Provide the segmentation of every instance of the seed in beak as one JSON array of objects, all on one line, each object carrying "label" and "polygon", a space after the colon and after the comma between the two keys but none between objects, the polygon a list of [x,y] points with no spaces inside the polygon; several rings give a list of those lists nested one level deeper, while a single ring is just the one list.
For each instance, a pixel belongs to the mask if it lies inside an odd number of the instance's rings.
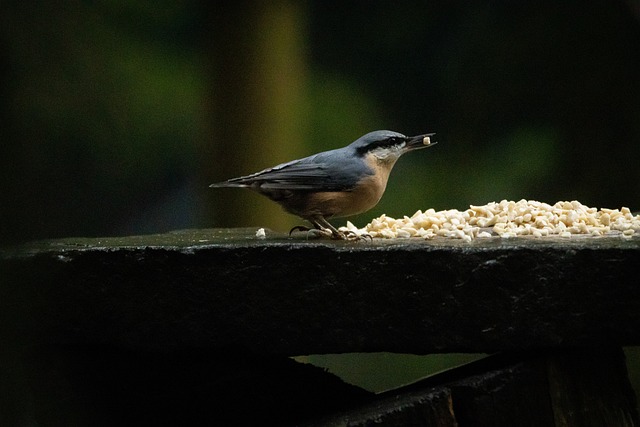
[{"label": "seed in beak", "polygon": [[425,136],[423,140],[423,144],[426,145],[430,145],[431,143],[430,138],[429,136]]}]

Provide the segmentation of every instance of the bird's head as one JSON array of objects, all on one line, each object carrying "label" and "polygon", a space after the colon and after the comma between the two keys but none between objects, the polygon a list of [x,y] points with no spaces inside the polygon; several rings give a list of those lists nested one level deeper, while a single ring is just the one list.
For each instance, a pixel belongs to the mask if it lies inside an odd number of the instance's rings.
[{"label": "bird's head", "polygon": [[394,162],[402,155],[407,152],[431,146],[437,144],[429,139],[434,133],[425,134],[411,137],[408,137],[400,133],[386,130],[379,130],[367,134],[354,141],[351,145],[360,156],[367,156],[371,155],[380,161],[385,162]]}]

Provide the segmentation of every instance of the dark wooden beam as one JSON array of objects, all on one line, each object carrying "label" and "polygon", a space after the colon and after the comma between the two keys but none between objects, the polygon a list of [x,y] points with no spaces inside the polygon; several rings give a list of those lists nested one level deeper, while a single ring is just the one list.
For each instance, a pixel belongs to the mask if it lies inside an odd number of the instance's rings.
[{"label": "dark wooden beam", "polygon": [[256,239],[255,230],[219,229],[186,231],[153,236],[52,240],[3,249],[0,258],[0,335],[19,342],[112,344],[133,348],[168,349],[187,347],[244,348],[261,354],[292,355],[323,353],[384,351],[419,354],[446,352],[497,352],[547,347],[640,345],[640,238],[512,239],[483,239],[470,243],[448,240],[407,240],[356,242],[306,240],[304,235],[293,239],[267,232],[267,239]]}]

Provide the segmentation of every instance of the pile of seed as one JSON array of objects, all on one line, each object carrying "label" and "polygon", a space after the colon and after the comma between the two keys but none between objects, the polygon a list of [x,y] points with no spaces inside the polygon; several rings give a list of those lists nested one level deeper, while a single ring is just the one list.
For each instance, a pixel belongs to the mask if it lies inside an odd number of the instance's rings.
[{"label": "pile of seed", "polygon": [[396,219],[383,215],[373,220],[363,228],[357,228],[350,222],[339,230],[360,235],[368,235],[374,238],[402,238],[417,237],[428,239],[439,237],[459,239],[470,241],[476,238],[486,238],[494,236],[505,238],[528,236],[539,238],[550,236],[569,238],[575,235],[589,235],[593,236],[618,235],[627,239],[640,234],[640,215],[633,215],[628,208],[614,209],[600,209],[588,207],[577,201],[560,201],[553,205],[536,201],[521,200],[517,202],[504,200],[498,203],[494,202],[481,206],[471,206],[466,211],[452,210],[436,211],[432,209],[417,212],[410,217]]}]

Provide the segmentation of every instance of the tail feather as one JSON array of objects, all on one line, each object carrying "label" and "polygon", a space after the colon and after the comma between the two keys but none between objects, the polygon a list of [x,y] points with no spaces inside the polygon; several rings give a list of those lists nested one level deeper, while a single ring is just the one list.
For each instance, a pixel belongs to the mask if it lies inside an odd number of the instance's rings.
[{"label": "tail feather", "polygon": [[241,188],[248,187],[251,185],[249,184],[232,180],[227,180],[229,181],[225,181],[216,183],[209,185],[209,188],[217,188],[232,187]]}]

